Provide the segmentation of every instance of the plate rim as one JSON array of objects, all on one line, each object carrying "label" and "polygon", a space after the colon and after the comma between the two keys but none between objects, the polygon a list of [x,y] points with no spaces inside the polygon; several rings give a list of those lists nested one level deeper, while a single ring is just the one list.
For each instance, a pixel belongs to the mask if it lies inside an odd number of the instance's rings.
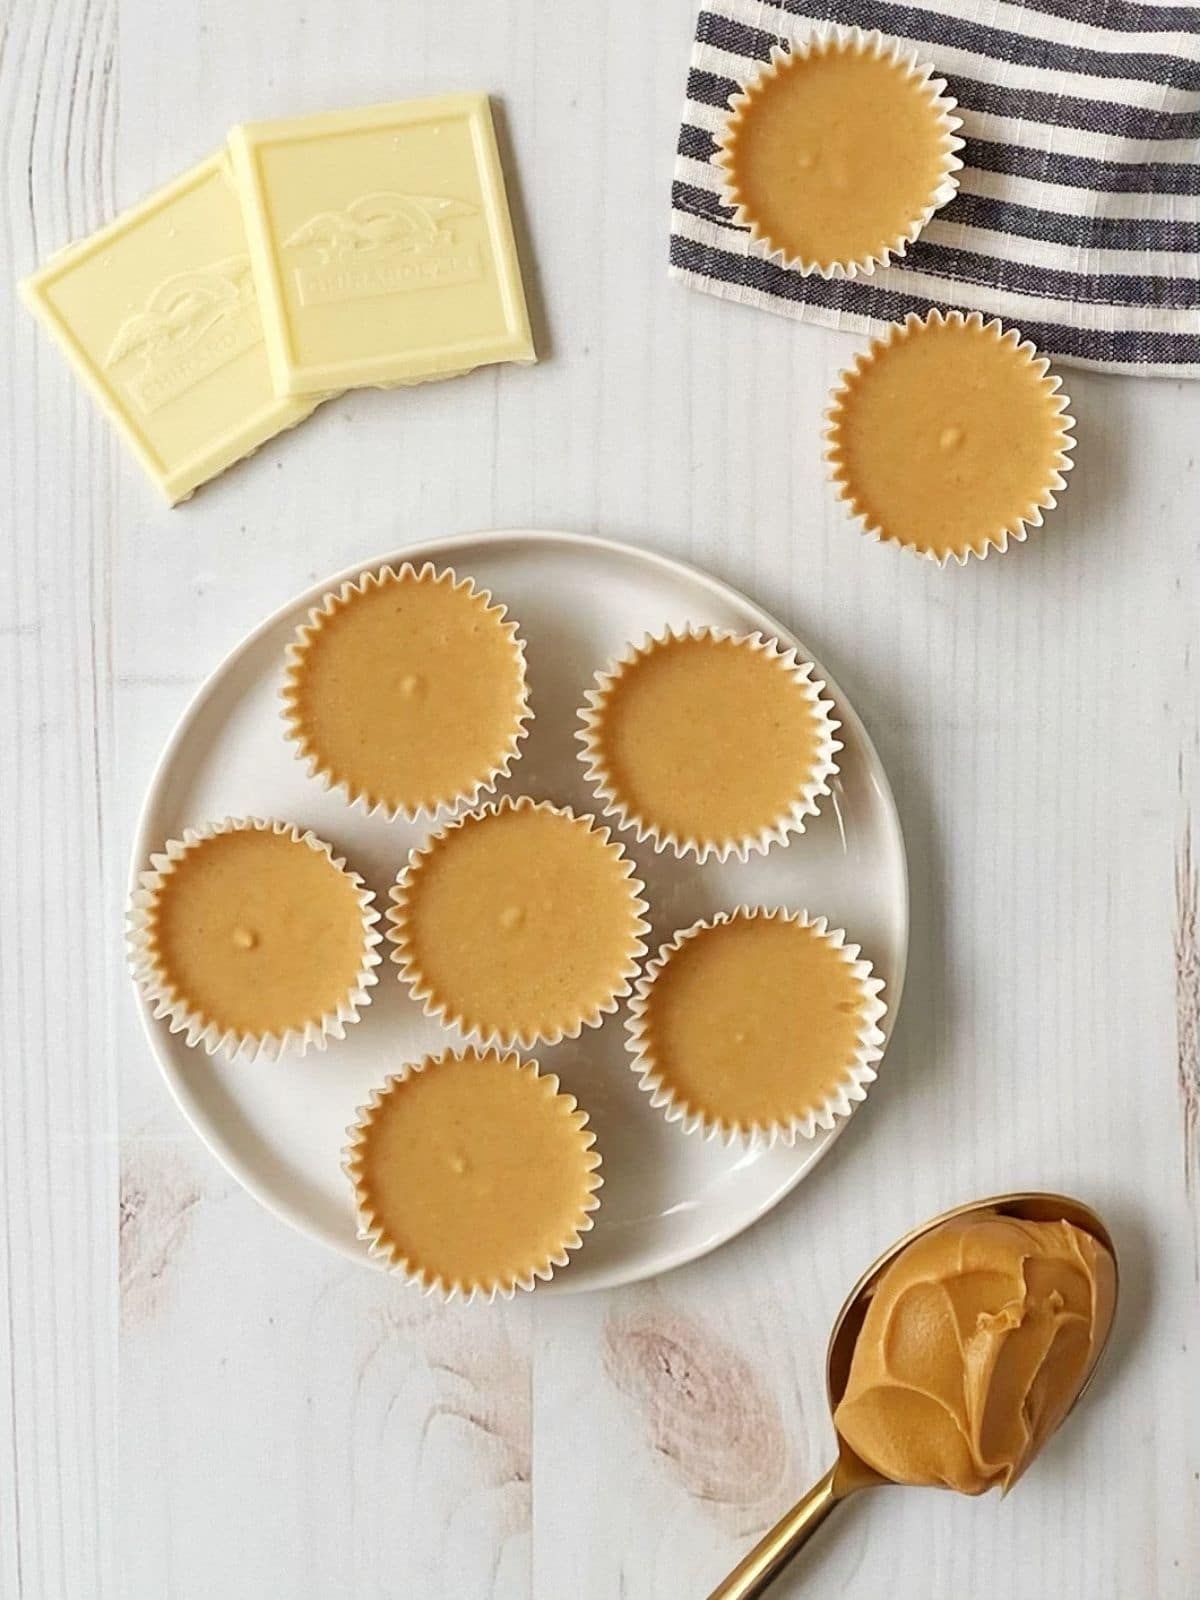
[{"label": "plate rim", "polygon": [[[816,662],[832,696],[857,725],[898,849],[900,869],[898,886],[901,929],[897,972],[889,988],[889,1007],[883,1022],[886,1057],[905,990],[911,930],[909,865],[904,832],[889,775],[865,723],[836,680],[805,644],[768,609],[735,585],[686,560],[623,540],[567,530],[508,527],[461,532],[423,540],[353,563],[293,594],[230,647],[205,675],[178,714],[149,777],[136,817],[122,920],[127,928],[129,902],[154,847],[148,827],[167,775],[185,743],[191,724],[219,680],[268,633],[315,598],[370,570],[397,563],[446,559],[463,547],[521,542],[572,546],[651,565],[670,575],[701,586],[719,598],[748,608],[767,622],[774,636],[795,646],[805,659]],[[375,1271],[384,1269],[364,1251],[343,1248],[308,1225],[300,1213],[276,1200],[232,1151],[222,1146],[210,1121],[193,1113],[185,1083],[170,1066],[168,1053],[162,1046],[160,1023],[130,975],[130,986],[150,1052],[176,1106],[191,1131],[230,1176],[272,1216],[319,1247]],[[633,1266],[633,1271],[611,1271],[600,1279],[573,1281],[572,1273],[558,1274],[540,1289],[561,1294],[597,1292],[641,1282],[697,1261],[753,1227],[780,1204],[826,1156],[852,1118],[838,1118],[811,1160],[799,1165],[767,1198],[728,1230],[678,1250],[665,1261]]]}]

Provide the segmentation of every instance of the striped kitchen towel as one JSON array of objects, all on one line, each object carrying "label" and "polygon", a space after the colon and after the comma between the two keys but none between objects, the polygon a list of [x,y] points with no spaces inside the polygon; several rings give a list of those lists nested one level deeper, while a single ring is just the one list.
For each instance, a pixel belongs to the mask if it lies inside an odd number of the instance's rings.
[{"label": "striped kitchen towel", "polygon": [[[1200,377],[1200,6],[1162,0],[948,0],[702,0],[672,186],[671,273],[705,291],[822,324],[878,333],[883,323],[938,305],[993,314],[1018,327],[1047,354],[1077,365],[1155,375]],[[736,86],[754,76],[776,43],[785,45],[836,24],[857,25],[906,42],[946,78],[964,124],[960,193],[930,222],[903,260],[852,281],[805,277],[748,251],[748,234],[719,202],[713,140]]]}]

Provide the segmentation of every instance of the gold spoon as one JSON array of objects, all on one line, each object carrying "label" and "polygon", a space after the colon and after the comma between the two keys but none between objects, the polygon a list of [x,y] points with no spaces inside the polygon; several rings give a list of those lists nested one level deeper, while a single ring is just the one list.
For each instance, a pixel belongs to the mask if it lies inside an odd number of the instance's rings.
[{"label": "gold spoon", "polygon": [[[1110,1234],[1097,1214],[1079,1201],[1049,1192],[1018,1192],[963,1205],[932,1219],[899,1240],[867,1270],[845,1301],[832,1330],[827,1355],[827,1389],[831,1415],[841,1399],[848,1380],[854,1348],[877,1281],[896,1256],[918,1238],[950,1220],[989,1211],[1027,1221],[1067,1221],[1097,1239],[1110,1253],[1117,1272],[1116,1253]],[[757,1600],[838,1503],[859,1490],[889,1483],[860,1459],[839,1435],[837,1460],[827,1473],[772,1527],[726,1579],[710,1595],[708,1600]],[[1099,1362],[1099,1354],[1071,1408],[1088,1388]],[[1103,1337],[1106,1344],[1113,1320]]]}]

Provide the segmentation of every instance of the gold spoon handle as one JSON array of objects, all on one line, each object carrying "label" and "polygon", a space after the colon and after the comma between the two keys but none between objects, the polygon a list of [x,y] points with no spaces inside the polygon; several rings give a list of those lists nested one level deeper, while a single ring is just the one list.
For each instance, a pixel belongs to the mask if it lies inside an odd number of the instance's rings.
[{"label": "gold spoon handle", "polygon": [[707,1600],[757,1600],[839,1501],[856,1487],[837,1483],[838,1463],[829,1470],[763,1537],[721,1584],[711,1592]]}]

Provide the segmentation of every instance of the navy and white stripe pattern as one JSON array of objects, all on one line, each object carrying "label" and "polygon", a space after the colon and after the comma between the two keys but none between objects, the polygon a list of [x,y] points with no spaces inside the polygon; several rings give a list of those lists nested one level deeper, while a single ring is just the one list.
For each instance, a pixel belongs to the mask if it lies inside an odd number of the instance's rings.
[{"label": "navy and white stripe pattern", "polygon": [[[1084,366],[1159,375],[1200,377],[1200,6],[1159,0],[886,0],[701,0],[672,190],[671,271],[697,288],[811,321],[877,333],[883,324],[936,305],[1000,316],[1053,358]],[[964,122],[960,194],[931,221],[901,261],[850,282],[803,276],[749,251],[749,237],[720,203],[714,141],[735,88],[757,74],[775,44],[786,45],[838,23],[877,30],[910,46],[945,79]]]}]

